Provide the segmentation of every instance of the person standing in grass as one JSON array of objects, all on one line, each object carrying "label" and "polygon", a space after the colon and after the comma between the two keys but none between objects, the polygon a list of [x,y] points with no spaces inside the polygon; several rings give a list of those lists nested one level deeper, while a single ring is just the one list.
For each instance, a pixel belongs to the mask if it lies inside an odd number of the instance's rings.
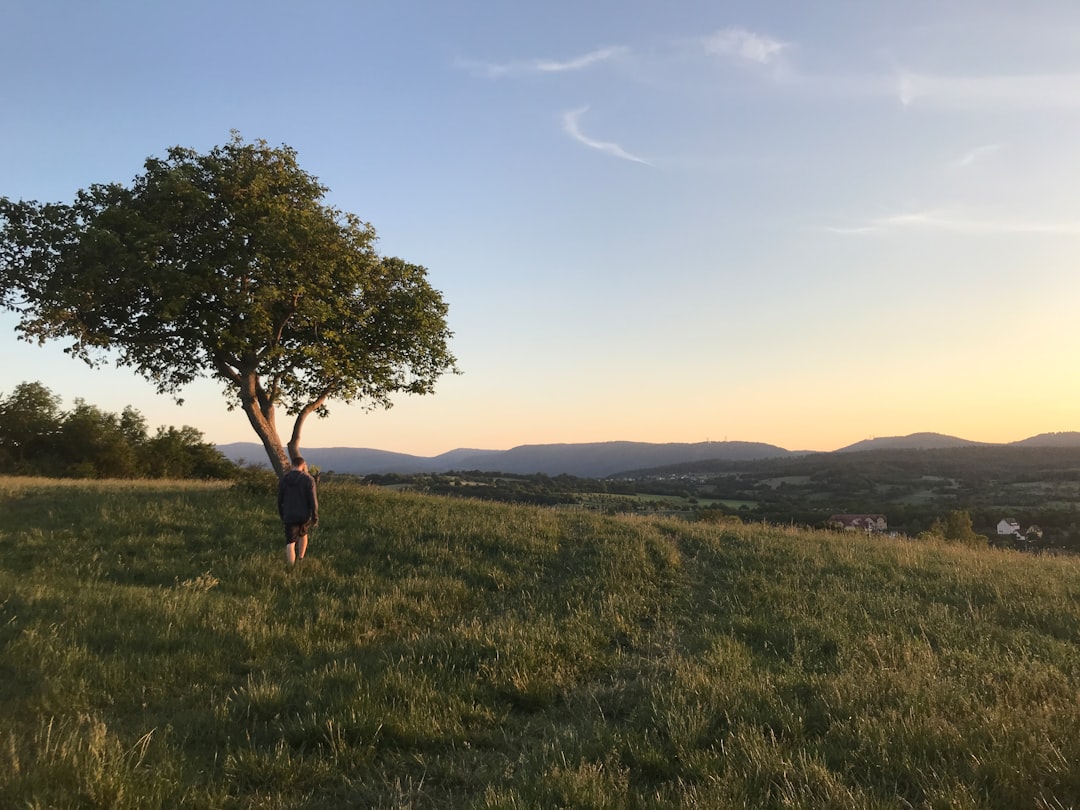
[{"label": "person standing in grass", "polygon": [[305,556],[308,540],[308,531],[318,523],[318,505],[315,479],[309,474],[306,460],[299,456],[291,459],[292,467],[279,481],[277,502],[279,514],[284,525],[286,543],[285,554],[287,562],[291,565]]}]

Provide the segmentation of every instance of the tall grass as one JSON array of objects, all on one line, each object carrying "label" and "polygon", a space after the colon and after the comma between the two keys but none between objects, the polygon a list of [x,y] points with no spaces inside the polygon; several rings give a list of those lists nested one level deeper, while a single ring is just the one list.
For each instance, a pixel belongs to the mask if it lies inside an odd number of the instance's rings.
[{"label": "tall grass", "polygon": [[104,484],[0,480],[0,807],[27,808],[651,808],[655,807],[1058,808],[1080,806],[1080,561],[754,526],[721,527],[659,519],[612,517],[419,496],[329,482],[321,491],[322,520],[304,562],[286,568],[270,489],[165,483]]}]

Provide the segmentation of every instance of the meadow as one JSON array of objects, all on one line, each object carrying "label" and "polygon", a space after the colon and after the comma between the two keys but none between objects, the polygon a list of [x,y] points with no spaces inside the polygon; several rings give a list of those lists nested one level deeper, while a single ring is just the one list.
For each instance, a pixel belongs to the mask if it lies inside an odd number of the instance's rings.
[{"label": "meadow", "polygon": [[813,532],[763,525],[716,525],[655,517],[615,516],[431,496],[330,481],[321,488],[322,518],[305,560],[290,570],[284,563],[271,483],[260,486],[166,482],[75,482],[0,478],[0,808],[59,808],[991,808],[1059,810],[1080,805],[1080,560],[912,541]]}]

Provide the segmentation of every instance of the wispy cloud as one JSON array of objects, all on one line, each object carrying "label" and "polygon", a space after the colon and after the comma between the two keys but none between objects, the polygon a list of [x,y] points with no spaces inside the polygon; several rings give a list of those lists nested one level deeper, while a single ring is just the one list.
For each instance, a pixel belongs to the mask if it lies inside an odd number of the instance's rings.
[{"label": "wispy cloud", "polygon": [[983,234],[1080,235],[1080,221],[1041,221],[977,217],[940,209],[932,209],[883,217],[850,227],[828,227],[829,232],[846,235],[885,234],[904,231],[931,231],[962,234]]},{"label": "wispy cloud", "polygon": [[905,73],[897,78],[895,88],[901,103],[907,106],[924,106],[975,110],[980,109],[1059,109],[1080,107],[1080,73],[1002,76],[951,76]]},{"label": "wispy cloud", "polygon": [[731,27],[717,31],[705,39],[705,48],[708,53],[733,58],[740,61],[763,65],[775,64],[789,44],[764,35],[757,34],[738,27]]},{"label": "wispy cloud", "polygon": [[965,153],[949,163],[949,168],[954,169],[964,169],[984,160],[990,157],[1001,150],[1001,145],[996,143],[980,146]]},{"label": "wispy cloud", "polygon": [[622,46],[611,46],[597,49],[576,57],[563,60],[540,59],[505,63],[493,63],[471,60],[457,60],[458,66],[475,74],[487,78],[544,73],[555,73],[579,71],[594,65],[616,59],[628,53],[629,49]]},{"label": "wispy cloud", "polygon": [[616,143],[599,141],[593,139],[585,135],[580,128],[580,119],[589,108],[585,106],[577,109],[565,112],[562,117],[562,126],[564,131],[574,139],[589,147],[609,154],[622,159],[648,165],[653,165],[648,161],[629,152]]},{"label": "wispy cloud", "polygon": [[612,60],[628,52],[627,48],[621,46],[617,47],[609,47],[596,50],[575,58],[564,61],[541,60],[533,63],[537,71],[544,72],[553,72],[576,71],[590,66],[596,63]]}]

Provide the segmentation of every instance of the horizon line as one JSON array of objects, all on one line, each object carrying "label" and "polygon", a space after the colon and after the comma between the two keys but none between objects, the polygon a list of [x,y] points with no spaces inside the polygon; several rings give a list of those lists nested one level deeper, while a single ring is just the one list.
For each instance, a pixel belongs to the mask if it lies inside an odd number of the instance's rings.
[{"label": "horizon line", "polygon": [[[832,450],[825,450],[805,448],[793,449],[765,441],[730,439],[717,440],[707,439],[695,442],[687,441],[647,441],[623,439],[571,442],[537,442],[518,444],[503,449],[458,446],[446,451],[428,455],[378,448],[347,445],[317,446],[305,446],[306,451],[319,450],[344,450],[367,451],[429,459],[458,452],[493,453],[505,453],[516,449],[536,447],[560,447],[621,444],[663,446],[671,445],[738,444],[762,445],[779,449],[789,453],[828,453],[841,451],[865,443],[932,437],[973,445],[1005,447],[1044,437],[1080,435],[1080,431],[1047,431],[1011,441],[981,441],[930,431],[920,431],[909,434],[888,436],[872,436],[843,445]],[[256,440],[238,440],[225,442],[211,442],[216,447],[251,444],[262,450],[262,445]],[[933,449],[953,449],[945,447]]]}]

